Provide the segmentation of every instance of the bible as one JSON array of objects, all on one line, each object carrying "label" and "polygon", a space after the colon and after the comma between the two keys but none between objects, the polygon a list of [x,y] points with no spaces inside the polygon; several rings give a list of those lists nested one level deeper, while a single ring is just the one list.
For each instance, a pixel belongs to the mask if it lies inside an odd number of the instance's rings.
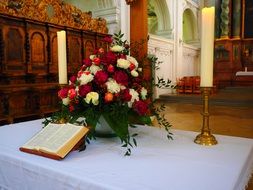
[{"label": "bible", "polygon": [[74,147],[82,141],[84,141],[84,136],[88,133],[89,129],[87,127],[74,125],[69,123],[63,124],[58,124],[50,123],[40,131],[36,134],[27,142],[21,147],[20,148],[21,151],[42,156],[58,160],[63,159]]}]

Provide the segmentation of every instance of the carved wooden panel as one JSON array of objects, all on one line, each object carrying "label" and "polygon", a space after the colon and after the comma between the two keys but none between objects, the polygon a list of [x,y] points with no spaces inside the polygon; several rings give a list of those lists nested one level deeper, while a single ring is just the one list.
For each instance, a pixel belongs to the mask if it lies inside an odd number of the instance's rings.
[{"label": "carved wooden panel", "polygon": [[47,39],[46,28],[42,26],[31,24],[29,24],[28,29],[30,45],[30,61],[28,65],[28,73],[44,75],[46,74],[48,69],[47,50]]},{"label": "carved wooden panel", "polygon": [[57,36],[56,32],[52,32],[50,33],[51,53],[51,59],[49,63],[49,72],[52,73],[58,73],[58,51],[57,40]]},{"label": "carved wooden panel", "polygon": [[87,58],[92,54],[94,54],[94,51],[96,47],[96,39],[95,35],[92,35],[92,33],[83,32],[83,53],[82,51],[83,58]]},{"label": "carved wooden panel", "polygon": [[3,27],[0,22],[0,73],[2,73],[3,69],[3,63],[4,55],[3,48],[4,50],[3,43]]},{"label": "carved wooden panel", "polygon": [[22,24],[18,25],[19,23],[15,24],[17,25],[12,25],[12,26],[5,23],[3,23],[2,28],[2,33],[3,37],[2,48],[4,47],[4,49],[0,51],[4,52],[3,53],[2,58],[3,56],[2,63],[2,69],[3,73],[7,74],[16,75],[24,75],[26,71],[25,58],[25,37],[24,26],[22,26]]},{"label": "carved wooden panel", "polygon": [[103,49],[107,51],[108,49],[108,44],[109,43],[105,42],[104,38],[109,35],[97,34],[97,40],[96,38],[97,44],[96,43],[97,48],[101,48],[100,47],[105,48]]},{"label": "carved wooden panel", "polygon": [[[59,99],[57,95],[58,89],[56,86],[49,86],[47,87],[42,87],[39,89],[38,90],[40,93],[40,103],[39,101],[40,112],[44,114],[53,113],[51,112],[55,111],[59,109]],[[50,96],[48,95],[51,94]]]},{"label": "carved wooden panel", "polygon": [[243,40],[242,43],[242,62],[244,67],[248,67],[253,69],[253,40]]},{"label": "carved wooden panel", "polygon": [[81,40],[81,33],[79,32],[72,31],[68,31],[67,40],[68,42],[67,47],[68,53],[67,51],[68,57],[68,72],[70,73],[74,73],[80,68],[82,61],[81,49],[82,47]]}]

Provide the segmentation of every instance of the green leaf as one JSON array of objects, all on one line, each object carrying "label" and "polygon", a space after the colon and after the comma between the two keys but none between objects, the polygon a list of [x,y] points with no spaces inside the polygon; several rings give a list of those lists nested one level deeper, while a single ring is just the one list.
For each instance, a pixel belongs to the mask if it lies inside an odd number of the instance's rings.
[{"label": "green leaf", "polygon": [[137,147],[137,142],[135,138],[133,138],[134,145]]}]

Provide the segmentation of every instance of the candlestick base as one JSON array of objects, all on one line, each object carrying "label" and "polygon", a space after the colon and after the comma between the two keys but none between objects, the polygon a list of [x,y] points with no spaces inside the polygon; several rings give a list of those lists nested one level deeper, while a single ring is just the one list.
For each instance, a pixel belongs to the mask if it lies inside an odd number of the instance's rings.
[{"label": "candlestick base", "polygon": [[212,146],[210,145],[215,145],[218,143],[214,136],[211,133],[211,131],[209,127],[209,98],[210,92],[212,87],[201,87],[201,89],[203,97],[203,110],[202,114],[203,118],[203,125],[201,131],[202,132],[198,135],[196,137],[194,141],[196,144],[203,145]]},{"label": "candlestick base", "polygon": [[59,84],[60,89],[61,89],[67,86],[67,84]]},{"label": "candlestick base", "polygon": [[197,144],[209,146],[216,145],[218,143],[216,139],[213,135],[208,132],[204,132],[196,136],[195,140],[193,141]]}]

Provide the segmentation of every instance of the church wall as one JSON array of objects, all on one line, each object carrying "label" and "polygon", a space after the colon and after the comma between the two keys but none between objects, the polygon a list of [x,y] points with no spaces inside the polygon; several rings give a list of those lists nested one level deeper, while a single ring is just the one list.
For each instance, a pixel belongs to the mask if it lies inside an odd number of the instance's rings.
[{"label": "church wall", "polygon": [[[200,3],[196,0],[152,0],[155,4],[158,11],[159,11],[158,28],[159,29],[156,33],[158,38],[150,37],[148,51],[154,53],[160,60],[164,60],[167,62],[162,74],[164,76],[168,76],[171,81],[176,82],[176,79],[184,76],[193,75],[199,75],[199,58],[198,60],[199,49],[198,51],[200,35],[198,24],[199,26],[199,9]],[[109,0],[95,0],[99,5],[92,10],[94,17],[102,17],[106,19],[108,24],[109,33],[114,33],[120,30],[125,34],[125,39],[130,40],[130,8],[124,1],[120,0],[111,1],[108,5]],[[183,42],[183,12],[187,9],[191,10],[194,19],[193,28],[194,33],[192,39],[187,42],[188,43]],[[165,56],[157,49],[162,49],[166,46],[165,50],[168,51]],[[167,55],[171,56],[171,59],[164,59]],[[163,42],[159,39],[163,37]],[[166,17],[161,15],[167,15]],[[167,63],[171,61],[173,63]],[[71,0],[76,1],[78,0]]]},{"label": "church wall", "polygon": [[[159,61],[163,62],[159,65],[159,69],[154,72],[154,77],[156,82],[158,81],[157,77],[162,78],[165,80],[169,79],[171,80],[175,78],[176,76],[174,70],[175,72],[175,65],[174,58],[175,60],[174,53],[174,44],[173,40],[167,39],[154,35],[150,35],[150,39],[148,45],[148,53],[154,55],[159,58]],[[161,89],[155,87],[154,92],[154,98],[158,98],[161,94],[171,93],[172,89],[170,88],[165,88]],[[172,82],[173,85],[176,82]]]}]

